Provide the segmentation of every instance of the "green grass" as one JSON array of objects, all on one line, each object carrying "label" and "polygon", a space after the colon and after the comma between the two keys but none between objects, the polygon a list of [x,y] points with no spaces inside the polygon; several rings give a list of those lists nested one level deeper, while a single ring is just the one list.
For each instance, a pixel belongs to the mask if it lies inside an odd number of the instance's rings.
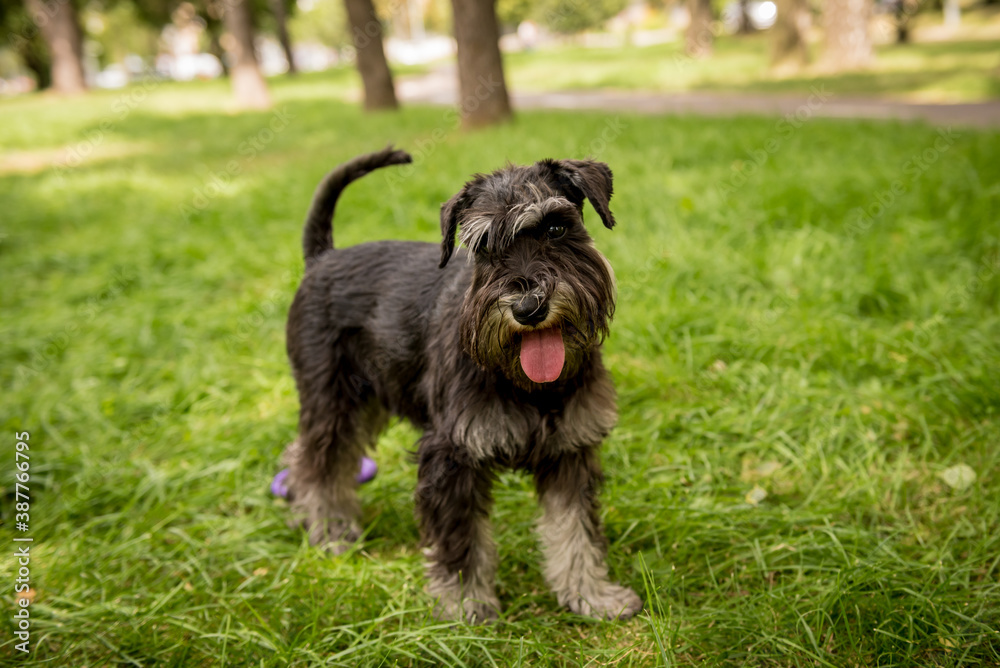
[{"label": "green grass", "polygon": [[[964,131],[922,172],[906,162],[932,148],[939,133],[924,125],[814,120],[789,133],[764,118],[612,117],[595,113],[525,112],[514,124],[472,134],[453,132],[444,109],[418,108],[371,117],[329,97],[352,84],[345,73],[274,84],[275,96],[292,120],[249,160],[240,143],[261,135],[271,113],[228,114],[225,84],[161,85],[119,119],[124,92],[95,94],[71,103],[36,96],[2,103],[0,166],[0,360],[4,506],[0,658],[12,658],[12,479],[14,431],[30,433],[33,659],[54,665],[471,666],[984,666],[1000,664],[1000,337],[1000,133]],[[597,623],[560,611],[543,584],[531,528],[536,513],[528,480],[507,474],[496,489],[502,620],[487,628],[440,624],[430,617],[411,502],[416,472],[406,455],[417,435],[407,425],[394,424],[379,442],[380,475],[363,489],[367,535],[362,547],[338,559],[308,547],[302,533],[285,528],[286,508],[267,493],[282,448],[294,435],[297,401],[284,353],[283,319],[301,273],[300,223],[318,178],[333,164],[391,141],[416,151],[417,163],[395,187],[383,171],[352,185],[338,210],[336,242],[343,246],[381,238],[438,240],[438,208],[473,172],[549,156],[604,158],[616,172],[613,233],[591,223],[593,235],[616,269],[621,300],[605,355],[619,391],[620,422],[603,451],[608,480],[603,496],[613,575],[644,593],[646,613],[627,623]],[[855,207],[870,208],[894,186],[901,195],[868,225],[858,223]],[[84,153],[86,136],[97,145],[75,169],[53,168],[65,146]],[[234,160],[240,171],[218,193],[209,186]],[[779,143],[760,167],[752,159],[772,138]],[[954,484],[962,464],[978,474],[970,485]]]},{"label": "green grass", "polygon": [[[876,51],[875,64],[868,69],[852,72],[830,73],[811,67],[794,76],[772,74],[769,69],[770,35],[765,33],[748,37],[724,37],[716,40],[713,57],[702,60],[692,59],[683,54],[681,42],[645,47],[629,47],[613,49],[590,49],[579,47],[563,47],[509,55],[508,59],[511,84],[514,90],[632,89],[671,92],[710,91],[799,94],[809,92],[812,87],[820,86],[838,96],[872,96],[921,102],[973,102],[1000,97],[1000,41],[953,41],[880,46]],[[814,60],[821,56],[819,44],[811,46]]]}]

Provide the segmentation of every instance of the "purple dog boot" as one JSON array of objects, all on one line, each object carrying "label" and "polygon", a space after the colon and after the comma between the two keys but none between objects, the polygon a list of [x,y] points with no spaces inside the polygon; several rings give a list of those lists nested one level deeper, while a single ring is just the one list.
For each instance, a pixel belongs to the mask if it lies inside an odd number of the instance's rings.
[{"label": "purple dog boot", "polygon": [[[356,477],[358,483],[363,484],[371,481],[376,475],[378,468],[375,461],[367,457],[362,456],[360,463],[359,472]],[[276,496],[287,499],[289,491],[286,481],[289,474],[289,469],[284,469],[275,475],[272,481],[270,488],[271,493]]]},{"label": "purple dog boot", "polygon": [[284,498],[288,498],[288,488],[286,482],[289,473],[289,469],[285,469],[276,474],[272,481],[270,488],[271,493],[279,497]]},{"label": "purple dog boot", "polygon": [[359,483],[363,484],[372,480],[376,475],[378,468],[375,461],[367,457],[363,456],[360,463],[360,469],[356,479]]}]

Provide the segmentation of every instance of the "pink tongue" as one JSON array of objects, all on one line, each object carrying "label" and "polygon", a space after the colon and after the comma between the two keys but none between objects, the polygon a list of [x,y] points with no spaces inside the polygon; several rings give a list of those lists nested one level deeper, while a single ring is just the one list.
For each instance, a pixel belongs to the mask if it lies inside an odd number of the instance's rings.
[{"label": "pink tongue", "polygon": [[522,368],[530,380],[537,383],[545,383],[554,381],[560,376],[565,359],[565,351],[560,327],[553,327],[522,333],[520,360]]}]

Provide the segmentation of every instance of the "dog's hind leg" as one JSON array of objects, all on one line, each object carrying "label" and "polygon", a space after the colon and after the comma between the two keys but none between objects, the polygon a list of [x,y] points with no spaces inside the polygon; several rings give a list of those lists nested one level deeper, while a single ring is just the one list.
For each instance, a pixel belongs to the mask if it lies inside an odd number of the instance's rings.
[{"label": "dog's hind leg", "polygon": [[308,349],[299,338],[290,351],[300,397],[299,436],[285,451],[284,460],[289,469],[287,482],[294,523],[304,525],[309,531],[310,543],[337,553],[345,552],[361,535],[357,473],[361,457],[387,422],[387,413],[379,404],[363,376],[355,371],[345,356],[336,352],[334,346],[325,341]]},{"label": "dog's hind leg", "polygon": [[598,491],[603,478],[595,448],[585,448],[539,462],[534,471],[538,496],[543,512],[538,531],[545,558],[544,573],[560,604],[579,614],[605,619],[628,618],[641,611],[643,603],[633,590],[610,581],[605,560],[607,543],[599,517]]},{"label": "dog's hind leg", "polygon": [[427,560],[428,592],[437,599],[436,612],[439,617],[449,619],[463,619],[472,623],[482,623],[497,618],[500,606],[495,593],[495,576],[497,564],[497,553],[488,517],[492,502],[491,489],[494,477],[491,470],[470,460],[465,450],[447,440],[429,432],[421,440],[419,446],[419,480],[416,495],[416,503]]}]

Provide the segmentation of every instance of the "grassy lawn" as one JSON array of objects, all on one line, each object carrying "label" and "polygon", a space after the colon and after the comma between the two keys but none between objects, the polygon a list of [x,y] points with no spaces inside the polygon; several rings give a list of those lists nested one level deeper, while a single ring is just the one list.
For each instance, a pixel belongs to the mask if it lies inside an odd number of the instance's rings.
[{"label": "grassy lawn", "polygon": [[[343,73],[273,85],[284,127],[273,113],[229,115],[225,83],[173,85],[98,94],[70,103],[35,96],[0,103],[0,303],[0,420],[4,425],[2,604],[0,658],[18,656],[12,634],[14,432],[30,431],[32,658],[55,665],[468,666],[983,666],[1000,664],[1000,220],[1000,133],[963,131],[947,138],[922,125],[813,120],[792,131],[770,119],[657,118],[557,112],[522,113],[513,125],[471,134],[453,132],[445,109],[419,108],[373,117],[329,97],[355,84]],[[302,270],[300,222],[318,179],[337,162],[391,142],[414,151],[418,163],[399,180],[382,171],[351,186],[338,210],[337,245],[392,238],[438,242],[438,207],[475,171],[547,157],[600,157],[616,171],[613,233],[591,223],[595,240],[616,268],[621,300],[605,356],[619,391],[620,421],[603,451],[608,480],[603,496],[613,575],[645,594],[646,613],[626,623],[598,623],[561,612],[543,584],[532,527],[536,513],[528,480],[508,474],[495,491],[502,620],[489,628],[452,626],[430,619],[412,503],[416,472],[407,455],[417,436],[406,424],[393,425],[378,443],[379,476],[363,489],[367,534],[363,546],[338,559],[309,548],[302,532],[285,528],[286,508],[267,491],[282,448],[294,435],[297,400],[284,352],[284,317]]]},{"label": "grassy lawn", "polygon": [[[751,93],[806,93],[814,86],[822,86],[836,95],[881,97],[919,102],[972,102],[1000,97],[1000,41],[963,41],[884,45],[878,48],[875,64],[868,70],[834,74],[808,69],[795,76],[775,76],[769,72],[770,35],[762,34],[748,37],[724,37],[717,40],[713,57],[703,60],[691,59],[683,54],[681,42],[645,47],[629,47],[617,49],[588,49],[580,47],[563,47],[526,53],[509,54],[508,61],[512,87],[516,90],[623,89],[656,90],[668,92],[711,91],[735,91]],[[812,45],[813,59],[820,57],[820,45]]]}]

